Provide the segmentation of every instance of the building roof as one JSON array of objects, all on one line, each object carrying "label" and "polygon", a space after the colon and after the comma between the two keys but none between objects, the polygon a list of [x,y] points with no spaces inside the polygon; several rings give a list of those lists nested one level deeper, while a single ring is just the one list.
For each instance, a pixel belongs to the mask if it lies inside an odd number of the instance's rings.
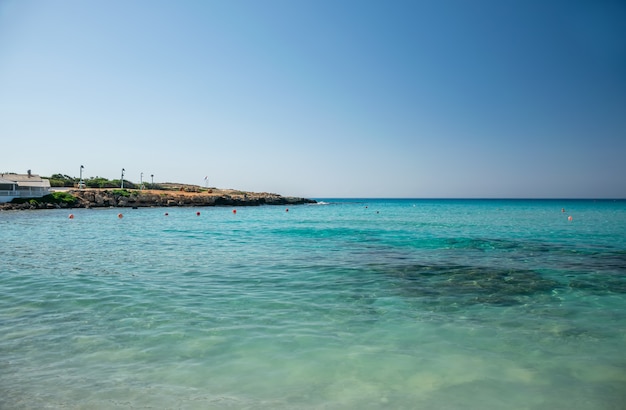
[{"label": "building roof", "polygon": [[0,174],[0,180],[5,180],[5,183],[17,183],[21,187],[39,187],[48,188],[50,187],[50,183],[48,179],[42,179],[39,175],[33,174]]},{"label": "building roof", "polygon": [[50,188],[50,184],[49,180],[45,179],[39,179],[39,180],[17,181],[17,185],[20,187],[37,187]]},{"label": "building roof", "polygon": [[5,179],[16,182],[29,181],[41,181],[42,179],[39,175],[35,174],[14,174],[10,173],[12,174],[0,174],[0,178]]},{"label": "building roof", "polygon": [[15,181],[13,181],[8,179],[2,178],[0,176],[0,184],[11,184],[11,185],[15,184]]}]

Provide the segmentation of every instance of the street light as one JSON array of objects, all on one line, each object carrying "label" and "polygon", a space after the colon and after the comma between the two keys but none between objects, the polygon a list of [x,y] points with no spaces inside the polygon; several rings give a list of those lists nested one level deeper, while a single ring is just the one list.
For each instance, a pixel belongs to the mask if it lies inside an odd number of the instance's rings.
[{"label": "street light", "polygon": [[121,189],[124,189],[124,174],[125,170],[126,169],[122,168],[121,175]]},{"label": "street light", "polygon": [[84,167],[82,164],[80,167],[80,178],[78,187],[79,189],[83,189],[85,185],[82,176],[82,174]]},{"label": "street light", "polygon": [[151,174],[151,189],[154,189],[154,184],[153,177],[154,179],[154,174]]},{"label": "street light", "polygon": [[141,172],[140,175],[140,190],[143,190],[144,189],[143,180],[143,172]]}]

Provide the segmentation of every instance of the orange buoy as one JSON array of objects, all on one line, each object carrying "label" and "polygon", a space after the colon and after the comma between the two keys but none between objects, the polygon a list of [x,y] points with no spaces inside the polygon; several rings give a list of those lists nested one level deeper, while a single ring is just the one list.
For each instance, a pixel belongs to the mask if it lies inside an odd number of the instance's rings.
[{"label": "orange buoy", "polygon": [[70,219],[74,219],[74,215],[73,214],[69,214],[68,218]]},{"label": "orange buoy", "polygon": [[119,213],[118,216],[119,219],[123,218],[123,214],[121,213]]},{"label": "orange buoy", "polygon": [[573,219],[573,217],[572,216],[568,216],[568,221],[572,221]]},{"label": "orange buoy", "polygon": [[198,211],[197,213],[196,211],[196,215],[199,216],[202,214]]}]

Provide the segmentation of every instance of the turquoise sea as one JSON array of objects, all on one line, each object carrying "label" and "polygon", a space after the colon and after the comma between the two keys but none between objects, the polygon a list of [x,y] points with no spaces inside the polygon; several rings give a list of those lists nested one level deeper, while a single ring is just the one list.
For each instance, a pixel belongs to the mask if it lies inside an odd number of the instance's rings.
[{"label": "turquoise sea", "polygon": [[108,409],[113,408],[210,409],[622,409],[626,408],[626,201],[558,200],[326,200],[319,204],[285,207],[201,208],[86,209],[0,212],[0,409]]}]

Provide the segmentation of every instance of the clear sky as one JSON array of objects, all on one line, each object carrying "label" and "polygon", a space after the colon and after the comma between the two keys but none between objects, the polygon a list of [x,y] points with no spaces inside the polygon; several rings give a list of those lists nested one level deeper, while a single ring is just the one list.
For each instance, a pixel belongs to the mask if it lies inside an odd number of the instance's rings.
[{"label": "clear sky", "polygon": [[475,0],[377,0],[164,0],[0,0],[0,172],[62,173],[77,177],[83,164],[85,177],[119,178],[124,167],[126,179],[138,182],[143,171],[145,181],[194,183],[202,186],[207,175],[211,186],[312,197],[626,197],[626,5],[625,1]]}]

